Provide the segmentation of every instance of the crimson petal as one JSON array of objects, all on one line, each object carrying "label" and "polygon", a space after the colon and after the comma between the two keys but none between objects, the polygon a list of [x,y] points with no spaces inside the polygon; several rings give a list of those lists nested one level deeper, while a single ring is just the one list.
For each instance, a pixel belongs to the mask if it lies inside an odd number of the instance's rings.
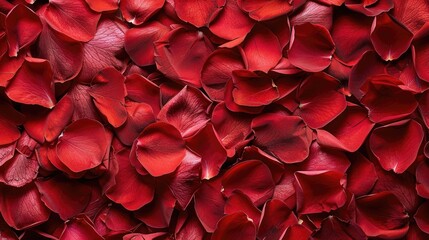
[{"label": "crimson petal", "polygon": [[101,1],[97,0],[85,0],[91,9],[97,12],[112,11],[118,9],[118,1],[114,0],[105,0]]},{"label": "crimson petal", "polygon": [[367,239],[367,237],[360,227],[356,225],[356,224],[352,222],[348,223],[341,220],[334,216],[330,216],[323,220],[322,223],[321,228],[313,234],[311,240],[323,240],[327,239],[336,240],[360,240]]},{"label": "crimson petal", "polygon": [[135,25],[139,25],[145,22],[158,11],[163,7],[165,0],[145,0],[144,2],[137,0],[121,0],[119,6],[122,14],[125,20]]},{"label": "crimson petal", "polygon": [[422,0],[413,0],[409,1],[393,0],[395,6],[392,13],[395,18],[409,29],[415,34],[425,23],[429,21],[429,12],[427,11],[429,8],[429,2]]},{"label": "crimson petal", "polygon": [[156,115],[159,112],[161,103],[160,88],[155,84],[148,79],[138,74],[131,74],[126,77],[125,83],[127,94],[127,98],[132,100],[136,102],[146,103],[150,105]]},{"label": "crimson petal", "polygon": [[426,68],[428,66],[424,63],[427,63],[429,58],[429,48],[426,44],[429,38],[429,24],[427,23],[418,31],[414,37],[413,43],[413,47],[412,49],[414,66],[418,76],[422,79],[429,82],[429,75]]},{"label": "crimson petal", "polygon": [[85,215],[76,218],[66,223],[66,226],[59,240],[79,239],[82,240],[103,240],[104,238],[99,235],[95,229],[91,220]]},{"label": "crimson petal", "polygon": [[262,213],[261,220],[259,224],[258,232],[257,236],[261,239],[281,239],[281,235],[285,232],[287,228],[294,224],[299,223],[297,218],[291,209],[289,209],[285,203],[276,199],[274,199],[267,202],[264,206]]},{"label": "crimson petal", "polygon": [[264,21],[272,19],[288,13],[293,10],[293,6],[289,1],[275,0],[262,1],[254,0],[237,0],[238,6],[244,11],[248,12],[250,17],[258,21]]},{"label": "crimson petal", "polygon": [[360,153],[355,153],[352,157],[351,165],[348,171],[347,178],[347,190],[354,194],[354,195],[358,197],[367,194],[374,186],[378,178],[377,173],[375,169],[374,164],[366,158]]},{"label": "crimson petal", "polygon": [[50,142],[54,141],[61,133],[71,120],[74,110],[74,104],[69,96],[66,95],[62,98],[48,115],[46,118],[44,129],[44,136],[47,141]]},{"label": "crimson petal", "polygon": [[421,230],[429,234],[429,220],[427,216],[427,214],[429,211],[429,202],[423,202],[425,203],[421,204],[414,216],[416,223]]},{"label": "crimson petal", "polygon": [[37,161],[34,156],[28,157],[20,153],[15,153],[14,157],[1,166],[0,170],[0,181],[10,186],[17,187],[21,187],[33,181],[36,177],[38,173],[39,166]]},{"label": "crimson petal", "polygon": [[256,233],[256,229],[254,224],[252,220],[248,218],[246,214],[242,212],[238,212],[226,216],[221,219],[218,223],[216,229],[213,234],[211,240],[224,240],[245,239],[255,239]]},{"label": "crimson petal", "polygon": [[236,190],[238,191],[235,191],[231,194],[226,202],[224,209],[225,214],[229,215],[230,214],[238,212],[243,212],[255,223],[259,223],[261,216],[261,212],[253,203],[249,197],[240,191]]},{"label": "crimson petal", "polygon": [[211,0],[207,1],[191,0],[192,1],[186,0],[174,0],[174,5],[177,15],[180,19],[193,25],[199,27],[207,26],[211,20],[213,20],[226,3],[226,0]]}]

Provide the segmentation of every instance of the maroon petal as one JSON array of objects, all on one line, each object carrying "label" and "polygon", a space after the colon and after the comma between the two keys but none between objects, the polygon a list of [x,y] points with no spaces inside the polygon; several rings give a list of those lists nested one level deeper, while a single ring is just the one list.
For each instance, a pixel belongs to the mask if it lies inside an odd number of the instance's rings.
[{"label": "maroon petal", "polygon": [[1,166],[0,177],[0,181],[10,186],[17,187],[21,187],[33,181],[36,177],[38,173],[39,166],[35,156],[30,157],[26,157],[24,154],[16,153],[14,157]]},{"label": "maroon petal", "polygon": [[47,180],[37,180],[35,183],[41,195],[41,199],[49,209],[50,209],[54,212],[58,213],[62,220],[66,220],[73,217],[82,212],[83,212],[90,202],[92,189],[87,185],[76,180],[69,179],[64,177],[60,175],[59,175]]},{"label": "maroon petal", "polygon": [[261,220],[259,224],[258,232],[257,236],[261,239],[281,239],[282,234],[286,231],[287,228],[294,224],[298,222],[297,218],[293,212],[293,211],[289,209],[285,203],[279,200],[275,199],[267,202],[264,206],[262,213]]},{"label": "maroon petal", "polygon": [[272,68],[277,65],[280,60],[282,56],[282,48],[279,41],[277,37],[271,30],[267,28],[262,25],[256,25],[249,34],[246,39],[243,43],[243,49],[248,65],[248,69],[252,71],[259,70],[264,72],[268,72]]},{"label": "maroon petal", "polygon": [[96,31],[97,25],[101,15],[98,13],[92,11],[84,0],[69,1],[63,0],[51,0],[48,5],[44,13],[46,19],[49,25],[57,31],[69,37],[78,41],[86,42],[94,38]]},{"label": "maroon petal", "polygon": [[163,7],[165,0],[147,0],[143,2],[136,0],[121,0],[119,6],[122,14],[125,20],[135,25],[139,25],[145,22],[158,11]]},{"label": "maroon petal", "polygon": [[48,210],[40,199],[40,195],[36,187],[33,183],[29,184],[19,188],[6,187],[2,187],[2,197],[0,203],[0,207],[1,213],[4,219],[8,225],[18,230],[26,229],[42,223],[48,220],[50,213],[49,208]]},{"label": "maroon petal", "polygon": [[237,164],[231,168],[223,175],[222,180],[223,192],[226,196],[230,196],[234,190],[238,190],[242,192],[250,198],[255,205],[255,206],[259,206],[272,196],[274,189],[274,182],[272,178],[271,172],[267,166],[260,161],[254,160],[249,160]]},{"label": "maroon petal", "polygon": [[48,108],[52,108],[56,103],[53,86],[53,75],[51,67],[48,61],[42,59],[30,58],[26,58],[22,66],[13,79],[8,85],[5,91],[8,97],[14,101],[25,104],[30,104],[39,105]]},{"label": "maroon petal", "polygon": [[[354,194],[357,197],[367,194],[372,189],[378,178],[377,173],[375,169],[374,164],[366,158],[360,153],[357,153],[353,155],[350,168],[349,168],[347,176],[347,190]],[[364,178],[361,176],[365,176]]]},{"label": "maroon petal", "polygon": [[282,238],[282,240],[307,240],[310,238],[311,232],[309,229],[304,226],[299,224],[295,224],[295,225],[290,226],[286,231]]},{"label": "maroon petal", "polygon": [[72,171],[77,173],[83,171],[96,167],[101,164],[107,148],[107,143],[106,134],[103,125],[96,121],[88,119],[82,119],[74,122],[65,128],[63,135],[59,137],[56,147],[56,150],[58,157],[63,164]]},{"label": "maroon petal", "polygon": [[176,127],[181,133],[184,138],[189,137],[196,133],[200,129],[209,121],[208,109],[211,103],[211,101],[197,89],[191,87],[185,86],[182,90],[171,99],[164,105],[159,113],[157,118],[162,121],[167,122]]},{"label": "maroon petal", "polygon": [[346,0],[345,2],[345,6],[354,11],[364,14],[368,16],[376,16],[384,12],[387,12],[394,7],[394,3],[393,0],[363,1],[359,1],[357,2],[353,0]]},{"label": "maroon petal", "polygon": [[402,205],[396,197],[391,192],[382,192],[370,195],[369,195],[356,199],[357,215],[356,222],[368,237],[378,237],[390,239],[397,239],[403,237],[408,230],[408,215],[406,214]]},{"label": "maroon petal", "polygon": [[272,19],[288,13],[293,10],[293,6],[290,2],[279,0],[257,1],[259,0],[237,0],[238,6],[244,11],[248,12],[250,17],[258,21],[264,21]]},{"label": "maroon petal", "polygon": [[129,29],[125,34],[125,39],[124,46],[126,51],[129,55],[133,62],[140,66],[147,66],[155,64],[154,55],[154,43],[160,39],[169,32],[169,28],[161,23],[155,21],[144,25],[143,27]]},{"label": "maroon petal", "polygon": [[[255,118],[252,122],[252,128],[255,134],[255,145],[259,146],[261,149],[278,158],[285,163],[292,163],[301,162],[308,157],[310,144],[312,140],[311,131],[304,123],[300,117],[294,116],[288,116],[282,113],[272,113],[270,114],[262,115]],[[289,126],[286,128],[283,126]]]},{"label": "maroon petal", "polygon": [[377,16],[374,20],[371,30],[370,38],[375,50],[384,60],[389,61],[394,60],[400,57],[410,46],[411,42],[413,38],[413,34],[405,27],[390,17],[386,12],[382,14]]},{"label": "maroon petal", "polygon": [[[405,25],[408,29],[415,33],[427,22],[429,21],[429,12],[425,10],[429,9],[429,4],[427,1],[417,0],[405,1],[397,0],[393,0],[395,6],[392,13],[395,18],[400,22]],[[419,6],[417,8],[414,6]]]},{"label": "maroon petal", "polygon": [[426,233],[429,233],[429,221],[427,213],[429,212],[429,202],[423,202],[425,203],[421,204],[414,216],[414,218],[418,227],[423,231]]},{"label": "maroon petal", "polygon": [[311,240],[323,240],[327,239],[336,240],[348,240],[367,239],[367,237],[360,227],[356,225],[356,224],[352,222],[348,223],[341,220],[334,216],[330,216],[323,220],[322,223],[321,228],[315,232],[312,236]]},{"label": "maroon petal", "polygon": [[240,191],[237,190],[232,193],[226,202],[224,210],[224,213],[228,215],[231,214],[238,212],[244,212],[255,224],[260,222],[261,215],[261,211],[255,206],[250,198],[246,195]]},{"label": "maroon petal", "polygon": [[343,177],[343,173],[328,171],[299,171],[295,173],[296,180],[295,184],[297,203],[297,210],[300,214],[304,214],[326,212],[340,208],[346,203],[347,198],[346,193],[341,184],[341,178]]},{"label": "maroon petal", "polygon": [[72,117],[74,110],[74,104],[69,96],[66,95],[60,100],[49,114],[48,114],[44,128],[44,136],[47,141],[51,142],[55,140],[69,123]]},{"label": "maroon petal", "polygon": [[64,230],[59,239],[62,240],[74,239],[89,240],[100,240],[104,239],[97,232],[93,226],[93,224],[89,218],[87,216],[83,215],[83,216],[78,217],[67,222]]},{"label": "maroon petal", "polygon": [[417,156],[419,148],[422,143],[424,135],[423,129],[420,124],[413,120],[405,120],[380,127],[375,129],[371,135],[369,141],[369,145],[372,152],[378,160],[383,168],[388,171],[392,170],[396,173],[402,173],[408,169],[415,160]]},{"label": "maroon petal", "polygon": [[283,175],[285,170],[284,168],[284,164],[274,157],[266,153],[257,147],[255,146],[248,146],[244,147],[240,161],[254,160],[256,159],[261,161],[265,164],[267,165],[271,172],[274,182],[277,183],[280,181]]},{"label": "maroon petal", "polygon": [[132,215],[131,213],[116,205],[108,206],[101,209],[95,218],[94,222],[94,226],[96,230],[100,235],[105,236],[110,236],[118,234],[123,234],[128,233],[137,227],[139,223]]},{"label": "maroon petal", "polygon": [[416,174],[415,175],[417,183],[416,184],[416,190],[419,196],[426,198],[429,198],[429,179],[426,177],[429,172],[429,166],[428,161],[422,161],[418,166],[416,170]]},{"label": "maroon petal", "polygon": [[10,104],[3,101],[0,101],[0,131],[2,132],[2,136],[0,139],[0,145],[3,145],[10,144],[16,141],[21,135],[21,134],[17,126],[22,124],[24,119],[24,115],[23,115],[15,109]]},{"label": "maroon petal", "polygon": [[203,239],[206,233],[203,227],[199,221],[195,214],[190,214],[192,215],[188,216],[182,227],[178,231],[176,227],[176,233],[175,238],[178,240],[187,240],[191,236],[195,237],[197,239]]},{"label": "maroon petal", "polygon": [[179,131],[173,126],[167,123],[159,122],[158,123],[154,123],[145,128],[145,129],[136,140],[137,148],[137,158],[142,165],[151,175],[156,177],[170,173],[176,170],[181,163],[186,154],[185,143]]},{"label": "maroon petal", "polygon": [[422,79],[429,82],[429,75],[426,68],[427,66],[426,64],[429,58],[429,48],[426,44],[429,38],[429,24],[425,24],[416,34],[414,37],[413,43],[413,47],[412,49],[414,66],[418,76]]},{"label": "maroon petal", "polygon": [[293,27],[289,50],[288,51],[288,58],[291,64],[305,71],[312,72],[318,72],[323,70],[329,66],[331,62],[332,56],[335,50],[335,46],[329,31],[325,27],[308,23],[304,23],[304,24]]},{"label": "maroon petal", "polygon": [[336,79],[324,73],[318,73],[312,75],[303,81],[298,91],[297,98],[299,102],[299,107],[297,110],[297,114],[301,116],[308,126],[312,128],[321,128],[330,122],[339,115],[346,109],[347,105],[345,97],[343,94],[337,91],[339,87],[340,82]]},{"label": "maroon petal", "polygon": [[188,1],[190,0],[175,0],[174,3],[175,10],[179,18],[185,22],[187,22],[197,27],[207,26],[213,18],[217,17],[216,16],[226,3],[226,0],[217,0],[203,1],[203,2],[196,0]]},{"label": "maroon petal", "polygon": [[112,11],[118,9],[118,2],[115,0],[106,0],[102,1],[96,0],[85,0],[91,9],[97,12],[99,12]]},{"label": "maroon petal", "polygon": [[161,40],[155,43],[155,60],[158,70],[173,80],[197,87],[201,87],[200,79],[200,75],[204,62],[214,49],[210,41],[206,38],[202,32],[188,30],[184,28],[178,28],[171,31]]},{"label": "maroon petal", "polygon": [[140,102],[149,104],[153,110],[156,115],[159,112],[161,103],[160,88],[155,84],[148,79],[140,75],[136,74],[131,74],[126,77],[125,83],[127,94],[127,98],[132,100],[136,102]]},{"label": "maroon petal", "polygon": [[9,45],[9,56],[14,57],[18,56],[18,52],[23,48],[33,43],[38,37],[42,30],[42,24],[38,16],[30,9],[23,5],[18,4],[10,11],[6,17],[5,22],[6,33],[7,41]]},{"label": "maroon petal", "polygon": [[238,212],[226,216],[221,219],[218,223],[214,232],[211,239],[214,240],[223,240],[246,239],[255,239],[256,233],[255,225],[252,220],[248,218],[246,214],[242,212]]},{"label": "maroon petal", "polygon": [[214,20],[210,23],[209,28],[212,33],[219,37],[229,40],[233,40],[245,37],[251,30],[255,23],[250,17],[241,10],[237,4],[237,0],[227,0],[226,4]]}]

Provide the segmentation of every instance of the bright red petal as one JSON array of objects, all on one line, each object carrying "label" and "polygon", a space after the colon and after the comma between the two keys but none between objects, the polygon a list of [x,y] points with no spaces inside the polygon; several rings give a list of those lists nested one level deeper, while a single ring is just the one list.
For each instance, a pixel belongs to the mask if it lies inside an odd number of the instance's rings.
[{"label": "bright red petal", "polygon": [[175,0],[174,3],[175,10],[179,18],[185,22],[187,22],[197,27],[201,27],[206,26],[210,23],[222,9],[226,2],[226,0],[210,0],[206,1],[192,0]]},{"label": "bright red petal", "polygon": [[254,0],[237,0],[238,6],[244,11],[248,12],[250,17],[258,21],[264,21],[272,19],[288,13],[292,11],[293,7],[289,1],[275,0],[262,1]]},{"label": "bright red petal", "polygon": [[0,171],[0,181],[10,186],[17,187],[21,187],[33,181],[36,177],[38,173],[39,166],[35,156],[27,157],[24,155],[16,152],[14,157],[1,166]]},{"label": "bright red petal", "polygon": [[125,20],[135,25],[139,25],[145,22],[158,11],[163,7],[165,0],[147,0],[143,1],[135,0],[121,0],[119,6],[122,14]]},{"label": "bright red petal", "polygon": [[211,240],[223,240],[246,239],[255,239],[256,233],[255,225],[251,219],[249,219],[247,215],[242,212],[237,212],[239,213],[234,213],[226,216],[221,219],[218,223],[216,229],[213,234]]},{"label": "bright red petal", "polygon": [[118,9],[118,1],[114,0],[102,0],[104,1],[96,0],[85,0],[91,9],[97,12],[112,11]]}]

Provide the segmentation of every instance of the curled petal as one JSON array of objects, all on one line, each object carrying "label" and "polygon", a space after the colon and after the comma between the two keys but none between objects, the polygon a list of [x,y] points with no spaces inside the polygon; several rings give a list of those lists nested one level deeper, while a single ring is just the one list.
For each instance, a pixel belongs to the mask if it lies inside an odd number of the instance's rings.
[{"label": "curled petal", "polygon": [[254,0],[237,0],[238,6],[244,11],[248,12],[250,17],[258,21],[264,21],[272,19],[288,13],[293,10],[293,6],[289,1],[275,0],[262,1]]},{"label": "curled petal", "polygon": [[160,88],[155,84],[148,79],[138,74],[131,74],[126,77],[125,83],[127,94],[127,98],[137,102],[149,104],[153,110],[156,115],[159,112],[161,103]]},{"label": "curled petal", "polygon": [[261,239],[281,239],[281,235],[285,232],[287,228],[294,224],[298,222],[297,218],[291,209],[289,209],[285,203],[276,199],[274,199],[267,202],[264,206],[262,213],[261,220],[259,225],[257,237]]},{"label": "curled petal", "polygon": [[227,0],[211,0],[207,1],[191,0],[192,1],[186,0],[175,0],[174,3],[175,10],[179,18],[184,21],[190,23],[196,27],[200,27],[207,26],[213,18],[215,18],[217,14],[221,11]]},{"label": "curled petal", "polygon": [[165,0],[147,0],[143,1],[135,0],[121,0],[119,6],[122,14],[126,21],[135,25],[139,25],[145,22],[158,11],[163,7]]},{"label": "curled petal", "polygon": [[28,157],[20,153],[16,153],[14,157],[1,166],[0,171],[1,169],[0,176],[0,181],[10,186],[17,187],[21,187],[33,181],[36,177],[38,173],[39,166],[37,161],[34,156],[32,157]]},{"label": "curled petal", "polygon": [[243,238],[244,239],[255,239],[256,233],[256,229],[254,224],[252,220],[248,218],[248,217],[243,211],[224,216],[218,223],[214,232],[212,236],[212,240],[230,240]]},{"label": "curled petal", "polygon": [[52,142],[59,136],[66,126],[70,123],[74,110],[74,104],[69,96],[66,95],[60,100],[46,118],[44,129],[44,137],[48,142]]}]

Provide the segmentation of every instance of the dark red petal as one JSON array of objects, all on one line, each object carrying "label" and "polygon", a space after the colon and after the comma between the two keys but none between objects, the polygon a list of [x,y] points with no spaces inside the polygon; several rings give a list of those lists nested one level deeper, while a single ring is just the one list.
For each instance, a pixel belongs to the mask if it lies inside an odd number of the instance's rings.
[{"label": "dark red petal", "polygon": [[341,178],[343,177],[343,173],[328,171],[299,171],[294,174],[296,179],[295,185],[297,202],[297,211],[302,214],[326,212],[340,208],[346,203],[347,198],[346,193],[341,184]]},{"label": "dark red petal", "polygon": [[14,157],[1,166],[0,170],[0,181],[10,186],[17,187],[21,187],[33,181],[36,177],[38,173],[39,166],[35,156],[27,157],[24,155],[16,152]]},{"label": "dark red petal", "polygon": [[318,24],[323,26],[328,29],[330,29],[332,25],[332,20],[333,8],[325,5],[310,1],[306,1],[306,3],[296,11],[290,19],[290,22],[292,26],[300,25],[306,23]]},{"label": "dark red petal", "polygon": [[305,79],[298,90],[297,99],[299,102],[299,107],[297,110],[297,114],[301,116],[308,126],[312,128],[321,128],[330,122],[339,115],[346,109],[347,105],[345,96],[336,90],[339,88],[340,83],[338,80],[324,73],[316,73]]},{"label": "dark red petal", "polygon": [[427,215],[429,211],[429,202],[423,202],[425,203],[421,204],[414,216],[416,223],[421,230],[429,234],[429,222],[428,215]]},{"label": "dark red petal", "polygon": [[0,145],[0,166],[4,165],[8,161],[13,158],[14,154],[15,154],[16,142],[15,142],[13,143],[12,143],[4,145]]},{"label": "dark red petal", "polygon": [[232,71],[246,68],[243,60],[241,55],[238,51],[231,49],[227,49],[221,48],[214,51],[207,59],[202,69],[201,76],[201,80],[202,86],[207,93],[210,98],[215,101],[222,101],[224,98],[225,86],[228,81],[232,79]]},{"label": "dark red petal", "polygon": [[367,237],[360,227],[356,225],[356,224],[352,222],[348,223],[341,220],[334,216],[330,216],[323,220],[322,223],[321,228],[313,234],[311,240],[324,240],[328,239],[333,240],[360,240],[367,239]]},{"label": "dark red petal", "polygon": [[37,180],[35,183],[41,195],[41,199],[49,209],[50,209],[54,212],[58,213],[62,220],[66,220],[73,217],[82,212],[83,212],[90,202],[92,189],[89,185],[79,182],[79,181],[66,178],[60,175],[59,175],[47,180]]},{"label": "dark red petal", "polygon": [[130,151],[124,150],[119,152],[115,155],[118,163],[118,167],[119,171],[114,178],[116,184],[112,187],[107,190],[106,196],[113,201],[121,205],[128,210],[134,211],[149,203],[153,200],[154,196],[154,185],[153,179],[149,176],[141,176],[131,165],[129,159]]},{"label": "dark red petal", "polygon": [[369,195],[356,199],[357,214],[356,222],[368,237],[378,237],[390,239],[397,239],[403,237],[408,230],[408,224],[409,218],[399,200],[391,192],[382,192]]},{"label": "dark red petal", "polygon": [[243,49],[248,65],[248,69],[252,71],[257,70],[268,72],[272,68],[277,65],[280,60],[282,56],[282,48],[278,39],[276,35],[269,29],[262,25],[256,25],[248,35],[243,43]]},{"label": "dark red petal", "polygon": [[91,9],[97,12],[112,11],[118,9],[118,1],[114,0],[102,0],[104,1],[96,0],[85,0]]},{"label": "dark red petal", "polygon": [[331,5],[337,6],[341,6],[345,1],[346,0],[316,0],[319,2]]},{"label": "dark red petal", "polygon": [[267,199],[271,198],[274,191],[274,182],[272,178],[271,171],[263,162],[255,160],[250,160],[242,162],[235,165],[231,168],[223,175],[222,180],[223,192],[226,196],[230,196],[235,190],[239,190],[249,197],[256,206],[263,204]]},{"label": "dark red petal", "polygon": [[163,7],[165,0],[145,0],[144,2],[137,0],[121,0],[119,6],[122,14],[125,20],[135,25],[139,25],[145,22],[159,10]]},{"label": "dark red petal", "polygon": [[248,12],[250,17],[258,21],[264,21],[272,19],[288,13],[292,11],[293,7],[289,1],[275,0],[262,1],[254,0],[237,0],[238,6],[244,11]]},{"label": "dark red petal", "polygon": [[211,0],[207,1],[191,0],[192,1],[186,0],[175,0],[174,5],[177,15],[180,19],[193,25],[197,27],[201,27],[206,26],[213,20],[226,3],[226,0]]},{"label": "dark red petal", "polygon": [[106,206],[100,210],[95,218],[94,222],[94,226],[98,233],[103,236],[109,236],[123,233],[127,233],[131,231],[136,228],[139,222],[133,218],[132,213],[131,213],[116,205]]},{"label": "dark red petal", "polygon": [[256,233],[256,229],[254,224],[252,220],[248,218],[246,214],[242,212],[238,212],[226,216],[221,219],[218,223],[214,232],[211,239],[214,240],[224,240],[245,239],[255,239]]},{"label": "dark red petal", "polygon": [[423,141],[424,134],[423,129],[419,123],[413,120],[405,120],[380,127],[375,129],[371,135],[369,141],[369,145],[372,152],[378,160],[383,168],[388,171],[392,170],[396,173],[402,173],[408,169],[415,160],[417,156],[419,148]]},{"label": "dark red petal", "polygon": [[264,206],[262,213],[261,220],[259,224],[258,232],[257,236],[261,239],[281,239],[282,234],[286,231],[287,228],[294,224],[298,223],[297,217],[295,215],[292,210],[288,208],[286,204],[279,200],[275,199],[267,202]]},{"label": "dark red petal", "polygon": [[429,178],[427,178],[427,176],[429,173],[429,165],[428,161],[422,161],[418,166],[416,170],[416,182],[417,180],[416,186],[416,190],[419,196],[426,198],[429,198]]},{"label": "dark red petal", "polygon": [[429,9],[429,2],[421,0],[401,1],[403,0],[393,0],[395,6],[392,13],[395,18],[400,22],[405,25],[408,29],[415,33],[427,22],[429,21],[429,12],[426,10]]},{"label": "dark red petal", "polygon": [[[252,122],[252,128],[255,134],[255,144],[268,153],[278,158],[285,163],[292,163],[301,162],[308,157],[310,144],[312,140],[311,131],[304,123],[300,117],[294,116],[288,116],[282,113],[272,113],[270,114],[262,115],[255,118]],[[289,126],[286,128],[283,126]]]},{"label": "dark red petal", "polygon": [[288,51],[288,58],[291,64],[305,71],[312,72],[318,72],[323,70],[329,66],[331,62],[332,56],[335,50],[335,46],[329,31],[324,27],[320,25],[316,25],[309,23],[304,23],[304,24],[293,27],[289,50]]},{"label": "dark red petal", "polygon": [[[367,194],[372,189],[378,178],[375,168],[373,163],[366,158],[360,153],[355,153],[352,157],[351,165],[348,171],[347,178],[347,190],[354,194],[357,197]],[[361,176],[365,176],[364,178]]]},{"label": "dark red petal", "polygon": [[0,86],[5,87],[6,87],[10,80],[14,77],[18,70],[20,68],[24,61],[25,56],[27,52],[21,51],[18,55],[17,57],[10,57],[6,54],[3,55],[3,57],[0,57]]},{"label": "dark red petal", "polygon": [[18,4],[10,11],[6,17],[5,22],[6,34],[7,40],[9,47],[9,56],[14,57],[18,56],[18,52],[24,47],[28,46],[36,40],[42,30],[42,24],[38,16],[30,9],[23,5]]},{"label": "dark red petal", "polygon": [[274,157],[266,153],[257,147],[255,146],[247,146],[245,147],[244,147],[240,161],[253,160],[257,159],[258,160],[262,161],[263,163],[267,165],[271,172],[274,182],[277,183],[280,181],[283,175],[285,170],[284,168],[284,164]]},{"label": "dark red petal", "polygon": [[82,119],[74,122],[65,128],[63,135],[59,137],[56,147],[56,152],[61,162],[73,172],[79,172],[94,168],[101,164],[107,148],[107,143],[106,134],[103,125],[94,120],[86,119]]},{"label": "dark red petal", "polygon": [[[0,115],[0,131],[2,132],[2,136],[0,139],[0,145],[3,145],[10,144],[17,140],[21,135],[21,134],[19,130],[16,125],[12,123]],[[1,105],[0,108],[3,112],[4,109]],[[10,113],[10,111],[6,111],[5,113]]]},{"label": "dark red petal", "polygon": [[50,142],[54,141],[59,136],[66,126],[70,123],[74,110],[74,104],[69,96],[66,95],[57,103],[53,109],[46,118],[44,129],[44,136],[47,141]]},{"label": "dark red petal", "polygon": [[331,147],[351,152],[355,152],[360,148],[372,129],[375,124],[369,120],[367,110],[359,106],[351,104],[348,104],[346,110],[330,123],[322,129],[317,129],[317,139],[318,143],[324,146]]},{"label": "dark red petal", "polygon": [[2,187],[1,191],[2,195],[0,202],[0,207],[1,213],[4,219],[8,225],[18,230],[26,229],[42,223],[48,220],[50,213],[49,208],[48,210],[40,199],[40,195],[36,187],[33,183],[29,184],[19,188],[7,187]]},{"label": "dark red petal", "polygon": [[79,41],[86,42],[92,39],[96,33],[97,25],[101,15],[98,13],[92,11],[84,0],[69,1],[65,0],[51,0],[48,5],[44,14],[47,21],[49,25],[57,31],[71,38]]},{"label": "dark red petal", "polygon": [[255,224],[259,223],[261,216],[261,212],[253,203],[249,197],[240,191],[237,190],[232,193],[226,202],[224,209],[224,213],[228,215],[233,213],[240,212],[244,212]]},{"label": "dark red petal", "polygon": [[145,129],[136,140],[137,144],[137,158],[142,165],[151,175],[156,177],[170,173],[176,170],[181,163],[186,154],[185,143],[179,131],[173,126],[167,123],[162,122],[158,122],[152,124],[145,128]]},{"label": "dark red petal", "polygon": [[387,12],[394,7],[394,3],[393,0],[380,0],[376,1],[372,0],[368,1],[363,1],[363,3],[354,1],[355,0],[346,0],[345,2],[345,6],[354,11],[364,14],[368,16],[376,16],[384,12]]},{"label": "dark red petal", "polygon": [[204,127],[209,120],[208,109],[212,102],[200,91],[194,88],[187,86],[185,86],[182,90],[171,99],[164,105],[159,113],[157,118],[161,121],[167,122],[176,127],[181,133],[184,138],[191,136]]},{"label": "dark red petal", "polygon": [[389,61],[394,60],[400,57],[410,46],[411,42],[413,38],[413,34],[405,27],[395,20],[390,17],[386,12],[382,14],[377,16],[374,20],[371,30],[370,38],[375,50],[384,60]]},{"label": "dark red petal", "polygon": [[78,217],[70,221],[66,222],[66,226],[59,240],[79,239],[82,240],[103,240],[104,238],[99,235],[95,229],[94,230],[93,224],[89,218],[87,216],[83,215],[83,216]]},{"label": "dark red petal", "polygon": [[53,75],[51,67],[48,61],[42,59],[30,58],[26,58],[22,66],[13,79],[8,85],[5,91],[8,97],[14,101],[25,104],[30,104],[39,105],[48,108],[52,108],[56,103],[53,86]]},{"label": "dark red petal", "polygon": [[161,40],[155,43],[155,60],[158,70],[173,80],[196,87],[201,87],[200,79],[200,75],[204,62],[213,50],[212,43],[206,38],[202,32],[188,30],[184,28],[178,28],[171,31]]},{"label": "dark red petal", "polygon": [[425,24],[416,34],[414,37],[412,50],[414,66],[418,76],[422,79],[429,82],[429,74],[427,70],[427,63],[429,59],[429,48],[427,44],[426,44],[429,38],[429,24]]},{"label": "dark red petal", "polygon": [[160,88],[155,84],[148,79],[140,75],[136,74],[131,74],[126,77],[125,83],[127,94],[127,98],[137,102],[140,102],[149,104],[153,110],[156,115],[159,112],[161,103]]},{"label": "dark red petal", "polygon": [[219,37],[229,40],[233,40],[245,37],[250,31],[255,23],[252,19],[239,8],[236,0],[227,0],[226,4],[214,20],[209,26],[210,31]]},{"label": "dark red petal", "polygon": [[186,221],[180,229],[179,232],[176,227],[176,233],[175,238],[178,240],[188,240],[190,236],[194,237],[197,239],[203,239],[206,233],[203,227],[199,221],[195,214],[191,214],[191,215],[187,217]]},{"label": "dark red petal", "polygon": [[126,51],[129,55],[133,62],[140,66],[147,66],[155,64],[154,55],[154,43],[160,39],[169,32],[169,28],[161,23],[155,21],[144,25],[143,27],[129,29],[125,34],[125,39],[124,46]]},{"label": "dark red petal", "polygon": [[290,226],[286,231],[282,238],[282,240],[307,240],[310,238],[311,232],[309,229],[304,226],[299,224],[295,224],[295,225]]}]

